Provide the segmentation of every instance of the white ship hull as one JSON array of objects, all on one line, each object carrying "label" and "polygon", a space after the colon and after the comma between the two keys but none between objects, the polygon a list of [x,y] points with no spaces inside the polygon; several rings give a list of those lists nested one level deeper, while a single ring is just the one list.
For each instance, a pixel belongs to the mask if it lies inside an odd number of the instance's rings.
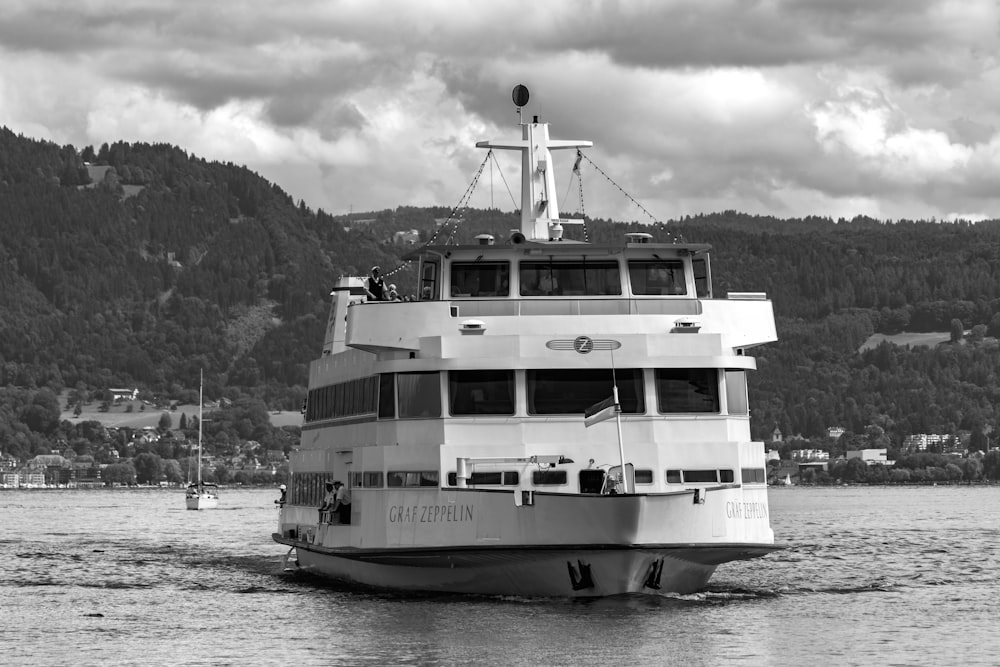
[{"label": "white ship hull", "polygon": [[720,563],[764,555],[775,548],[769,545],[695,545],[680,547],[620,547],[506,548],[455,550],[438,549],[359,552],[340,552],[275,536],[278,542],[296,547],[298,566],[305,571],[344,582],[394,590],[444,593],[538,597],[597,597],[633,593],[666,595],[692,593],[704,587]]},{"label": "white ship hull", "polygon": [[[366,500],[367,525],[292,524],[283,519],[284,534],[274,534],[275,541],[295,548],[298,567],[303,571],[352,584],[407,591],[536,597],[596,597],[629,593],[686,594],[703,588],[720,563],[763,556],[775,550],[763,505],[744,499],[742,488],[718,488],[701,491],[641,496],[536,495],[529,504],[514,505],[512,492],[440,491],[371,493]],[[304,518],[316,511],[300,507],[298,514]],[[286,509],[288,519],[296,515],[296,508]],[[759,543],[747,538],[759,533]],[[733,504],[742,505],[738,517]],[[748,517],[744,507],[755,507]]]}]

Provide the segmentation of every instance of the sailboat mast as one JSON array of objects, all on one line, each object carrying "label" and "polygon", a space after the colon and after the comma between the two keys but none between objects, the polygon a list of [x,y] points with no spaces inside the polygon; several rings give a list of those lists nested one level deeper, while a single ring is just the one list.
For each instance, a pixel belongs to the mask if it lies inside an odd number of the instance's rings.
[{"label": "sailboat mast", "polygon": [[199,400],[199,416],[198,447],[198,458],[197,462],[198,480],[199,487],[202,485],[202,475],[201,471],[202,463],[202,444],[203,400],[203,370],[200,370],[200,377]]}]

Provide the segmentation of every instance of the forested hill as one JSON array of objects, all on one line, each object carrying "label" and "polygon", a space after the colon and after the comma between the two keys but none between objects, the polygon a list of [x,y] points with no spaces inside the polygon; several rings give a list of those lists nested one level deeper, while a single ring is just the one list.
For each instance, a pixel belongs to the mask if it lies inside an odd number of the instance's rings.
[{"label": "forested hill", "polygon": [[[43,387],[101,393],[114,386],[135,387],[168,399],[190,401],[203,368],[208,399],[258,397],[272,408],[301,406],[308,363],[321,348],[331,286],[340,274],[362,274],[374,263],[391,272],[409,247],[394,233],[417,229],[421,241],[429,239],[448,208],[403,208],[340,217],[315,211],[244,167],[205,160],[174,146],[118,143],[80,149],[29,139],[0,128],[0,386],[29,402],[31,390]],[[860,434],[869,424],[879,425],[896,442],[909,432],[981,431],[995,424],[1000,378],[994,337],[1000,330],[1000,227],[995,220],[979,224],[825,219],[781,220],[727,212],[678,219],[656,227],[589,219],[586,232],[592,242],[619,240],[626,231],[650,231],[661,242],[675,238],[712,244],[715,292],[767,291],[779,318],[779,343],[755,350],[761,371],[752,376],[754,432],[765,439],[777,425],[785,433],[819,437],[827,426],[840,425]],[[872,332],[952,330],[973,330],[973,335],[940,348],[856,350]],[[518,221],[514,214],[467,209],[437,236],[467,243],[478,233],[491,232],[502,242]],[[413,267],[404,268],[390,278],[405,292],[413,292]]]}]

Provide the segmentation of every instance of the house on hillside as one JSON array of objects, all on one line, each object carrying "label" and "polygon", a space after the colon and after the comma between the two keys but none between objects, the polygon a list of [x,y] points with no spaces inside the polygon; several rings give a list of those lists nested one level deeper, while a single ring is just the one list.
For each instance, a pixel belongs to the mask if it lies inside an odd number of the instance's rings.
[{"label": "house on hillside", "polygon": [[110,388],[109,391],[113,402],[130,401],[137,399],[139,390],[136,388]]}]

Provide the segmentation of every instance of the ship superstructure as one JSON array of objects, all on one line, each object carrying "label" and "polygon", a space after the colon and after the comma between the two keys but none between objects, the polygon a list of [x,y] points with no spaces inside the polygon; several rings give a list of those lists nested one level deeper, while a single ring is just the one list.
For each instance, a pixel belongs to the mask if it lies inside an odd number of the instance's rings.
[{"label": "ship superstructure", "polygon": [[[563,228],[580,222],[560,217],[552,172],[552,150],[588,147],[591,142],[550,140],[547,123],[522,123],[521,140],[480,142],[477,146],[522,152],[521,228],[499,243],[485,234],[474,245],[428,245],[409,257],[419,264],[416,302],[367,302],[362,278],[342,278],[332,293],[332,307],[322,354],[310,366],[309,393],[300,448],[292,454],[289,493],[274,540],[294,548],[299,567],[339,580],[392,589],[534,596],[599,596],[626,593],[688,593],[702,588],[720,563],[764,555],[777,548],[770,528],[763,443],[751,440],[746,375],[756,367],[750,349],[776,339],[772,306],[762,293],[732,293],[714,298],[708,245],[688,243],[652,243],[650,234],[632,234],[616,245],[564,241]],[[327,481],[345,482],[351,498],[350,524],[330,522],[331,516],[318,511]]]}]

